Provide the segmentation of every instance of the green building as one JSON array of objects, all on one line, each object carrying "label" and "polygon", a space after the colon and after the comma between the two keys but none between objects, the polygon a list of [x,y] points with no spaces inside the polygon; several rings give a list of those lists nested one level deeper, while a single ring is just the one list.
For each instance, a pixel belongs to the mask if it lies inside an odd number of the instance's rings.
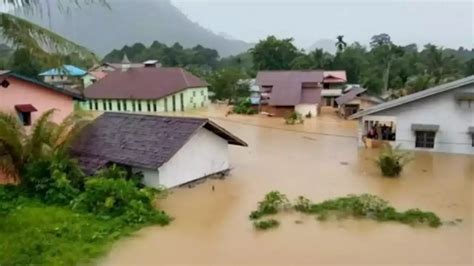
[{"label": "green building", "polygon": [[187,111],[198,108],[207,107],[209,101],[207,83],[181,68],[170,68],[150,66],[139,68],[129,68],[125,65],[122,69],[111,72],[105,77],[85,89],[84,93],[86,100],[79,103],[81,109],[94,111],[131,112],[153,113],[156,112],[180,112]]}]

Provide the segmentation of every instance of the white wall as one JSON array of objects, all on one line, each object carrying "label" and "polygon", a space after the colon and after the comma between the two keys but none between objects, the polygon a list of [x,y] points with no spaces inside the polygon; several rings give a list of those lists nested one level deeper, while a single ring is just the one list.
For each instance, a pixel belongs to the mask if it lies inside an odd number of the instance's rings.
[{"label": "white wall", "polygon": [[[396,117],[396,145],[400,144],[403,149],[422,150],[451,153],[474,154],[474,147],[472,147],[472,142],[471,135],[467,132],[469,126],[474,126],[474,102],[470,107],[466,101],[460,103],[455,98],[455,93],[461,91],[470,91],[474,92],[474,85],[468,87],[460,88],[426,98],[390,109],[376,113],[375,115],[392,117]],[[435,124],[440,126],[435,138],[435,144],[433,149],[427,149],[415,148],[415,134],[411,129],[411,124]],[[361,126],[363,125],[361,120]]]},{"label": "white wall", "polygon": [[168,188],[174,187],[218,172],[229,169],[228,148],[227,141],[214,134],[206,129],[200,128],[193,136],[173,157],[156,171],[152,170],[141,170],[144,174],[144,185],[155,187],[158,185],[162,185]]},{"label": "white wall", "polygon": [[303,116],[307,115],[310,112],[313,117],[317,116],[317,104],[299,104],[295,106],[295,111],[303,115]]}]

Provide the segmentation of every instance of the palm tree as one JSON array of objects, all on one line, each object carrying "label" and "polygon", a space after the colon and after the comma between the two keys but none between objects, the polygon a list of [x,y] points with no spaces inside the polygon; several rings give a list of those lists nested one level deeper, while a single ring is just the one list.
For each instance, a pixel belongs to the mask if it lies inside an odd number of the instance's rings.
[{"label": "palm tree", "polygon": [[90,120],[84,113],[77,112],[72,114],[67,117],[60,123],[56,123],[51,120],[56,109],[52,109],[43,113],[30,130],[26,130],[20,123],[19,119],[14,115],[0,112],[0,171],[12,178],[17,180],[25,166],[30,160],[40,158],[49,158],[55,154],[66,151],[71,142]]},{"label": "palm tree", "polygon": [[343,37],[345,36],[341,35],[338,35],[337,37],[337,41],[335,45],[337,49],[338,52],[342,52],[347,46],[347,44],[348,43],[344,42]]},{"label": "palm tree", "polygon": [[[55,64],[59,65],[59,56],[56,54],[65,54],[75,52],[85,59],[90,59],[97,62],[97,57],[86,48],[75,43],[47,29],[19,17],[5,12],[0,12],[0,36],[7,42],[16,48],[24,48],[28,50],[39,58],[51,64]],[[40,4],[40,0],[0,0],[0,7],[20,8],[26,12],[42,12]],[[60,5],[62,10],[66,7],[73,5],[97,3],[107,5],[106,0],[76,0],[74,1],[69,1],[69,6],[62,1],[58,1],[58,5]],[[48,0],[47,5],[48,11],[50,7]]]}]

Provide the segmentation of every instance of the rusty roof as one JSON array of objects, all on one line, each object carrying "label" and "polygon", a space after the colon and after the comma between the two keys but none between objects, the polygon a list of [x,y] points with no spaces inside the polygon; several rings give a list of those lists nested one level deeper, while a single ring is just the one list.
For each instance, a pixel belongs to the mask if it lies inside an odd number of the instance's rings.
[{"label": "rusty roof", "polygon": [[126,71],[119,70],[111,72],[102,79],[85,89],[84,94],[86,98],[105,99],[158,99],[178,92],[188,88],[205,87],[209,85],[204,81],[181,68],[131,68]]},{"label": "rusty roof", "polygon": [[368,90],[360,87],[355,87],[350,90],[342,95],[336,98],[335,100],[338,105],[342,105],[353,100],[354,99],[359,95],[367,91]]},{"label": "rusty roof", "polygon": [[121,113],[104,113],[87,127],[73,144],[71,149],[72,155],[78,159],[80,165],[87,174],[91,174],[108,164],[113,163],[150,169],[156,169],[169,160],[178,150],[182,148],[198,129],[204,128],[224,139],[230,144],[242,146],[247,146],[246,143],[210,120],[201,118],[175,117]]},{"label": "rusty roof", "polygon": [[[323,71],[315,70],[309,71],[259,71],[256,78],[256,84],[260,86],[272,86],[270,100],[269,104],[275,106],[293,106],[307,100],[309,98],[303,97],[303,83],[310,83],[317,84],[323,82]],[[316,101],[315,103],[319,102],[320,96]]]}]

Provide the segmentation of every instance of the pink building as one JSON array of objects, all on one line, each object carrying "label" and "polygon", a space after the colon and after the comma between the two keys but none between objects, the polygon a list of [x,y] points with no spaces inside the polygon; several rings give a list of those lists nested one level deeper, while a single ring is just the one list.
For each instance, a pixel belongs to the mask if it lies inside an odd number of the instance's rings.
[{"label": "pink building", "polygon": [[[16,114],[22,123],[27,127],[31,126],[40,115],[44,112],[51,109],[58,109],[54,115],[53,120],[59,122],[69,115],[74,109],[74,104],[73,100],[82,98],[79,93],[71,91],[66,91],[45,83],[19,75],[9,71],[0,71],[0,111],[9,113]],[[5,175],[0,172],[0,183],[11,182]]]},{"label": "pink building", "polygon": [[53,121],[60,122],[74,110],[74,104],[73,100],[82,98],[79,92],[66,90],[58,88],[40,81],[28,78],[9,71],[0,71],[0,111],[16,114],[25,126],[31,126],[42,113],[53,108],[58,110],[53,117]]}]

